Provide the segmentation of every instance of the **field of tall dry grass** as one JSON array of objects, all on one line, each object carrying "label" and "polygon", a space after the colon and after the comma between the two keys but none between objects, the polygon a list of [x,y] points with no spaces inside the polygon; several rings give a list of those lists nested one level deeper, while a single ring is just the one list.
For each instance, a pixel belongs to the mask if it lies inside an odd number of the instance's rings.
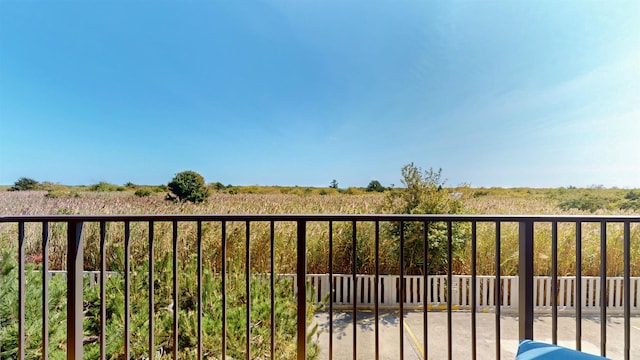
[{"label": "field of tall dry grass", "polygon": [[[371,193],[356,195],[339,194],[327,195],[310,194],[304,195],[272,193],[262,194],[213,194],[205,204],[177,203],[164,200],[164,194],[157,194],[147,197],[137,197],[130,191],[104,192],[80,192],[77,196],[50,198],[40,191],[0,191],[1,213],[5,215],[79,214],[378,214],[385,199],[385,194]],[[472,214],[591,214],[580,210],[564,210],[559,207],[560,200],[555,189],[476,189],[465,188],[451,190],[459,193],[465,205],[465,212]],[[327,223],[310,223],[308,227],[308,273],[328,273],[328,247],[329,231]],[[274,230],[276,239],[275,260],[277,271],[283,273],[295,271],[295,259],[291,251],[295,246],[295,224],[276,223]],[[600,268],[600,224],[582,224],[582,271],[584,275],[598,275]],[[270,223],[252,223],[250,230],[251,245],[250,250],[252,271],[267,271],[269,265]],[[351,223],[333,223],[334,252],[334,273],[349,273],[351,269]],[[478,274],[495,274],[495,223],[482,224],[478,225]],[[561,223],[558,232],[559,275],[567,275],[576,273],[575,255],[575,223]],[[517,273],[518,255],[517,224],[503,223],[501,227],[501,273],[508,276]],[[230,267],[240,269],[244,267],[246,230],[244,223],[226,223],[227,259]],[[372,274],[374,254],[374,229],[372,223],[358,223],[358,272]],[[534,266],[537,274],[543,275],[551,273],[551,224],[541,224],[536,228],[535,259]],[[610,224],[607,228],[607,266],[609,275],[621,275],[623,270],[622,225]],[[214,269],[221,268],[221,223],[203,223],[205,262]],[[107,258],[108,268],[116,270],[122,268],[123,258],[124,224],[111,222],[108,226]],[[64,224],[50,225],[50,260],[52,268],[63,268],[65,259]],[[131,258],[143,260],[148,252],[149,223],[131,223]],[[85,265],[87,269],[98,269],[99,224],[87,224],[84,229],[85,249]],[[196,223],[179,223],[179,257],[182,262],[194,261]],[[37,261],[41,253],[41,224],[28,224],[26,228],[26,252],[28,260]],[[156,253],[171,249],[172,223],[155,223],[154,228]],[[397,260],[388,239],[381,239],[380,255],[382,271],[388,274],[397,271]],[[632,273],[640,275],[640,226],[632,225]],[[470,273],[471,253],[469,240],[465,248],[455,256],[454,271],[458,273]],[[15,246],[17,242],[16,224],[0,224],[0,241],[4,248]],[[634,214],[630,211],[599,210],[595,214]]]}]

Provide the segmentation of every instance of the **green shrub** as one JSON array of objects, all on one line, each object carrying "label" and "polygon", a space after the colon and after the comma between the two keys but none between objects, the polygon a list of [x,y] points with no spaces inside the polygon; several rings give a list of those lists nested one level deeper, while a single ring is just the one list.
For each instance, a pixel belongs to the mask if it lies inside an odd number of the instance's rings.
[{"label": "green shrub", "polygon": [[[0,359],[18,359],[18,321],[19,317],[18,310],[18,265],[16,259],[12,256],[10,251],[4,250],[0,256]],[[42,355],[41,349],[42,335],[42,314],[41,305],[42,273],[35,268],[33,264],[27,264],[25,274],[26,279],[25,302],[25,351],[26,359],[40,359]],[[66,343],[66,284],[62,276],[54,276],[49,282],[49,331],[50,359],[65,359],[64,347]]]},{"label": "green shrub", "polygon": [[12,186],[7,190],[12,191],[18,191],[37,190],[39,187],[39,182],[35,180],[30,178],[22,177],[15,182],[13,186]]},{"label": "green shrub", "polygon": [[125,189],[123,187],[122,190],[119,190],[120,187],[116,185],[101,181],[100,183],[94,184],[89,187],[90,191],[107,192],[117,191],[121,191]]},{"label": "green shrub", "polygon": [[220,182],[217,182],[210,184],[210,188],[211,187],[216,191],[221,191],[225,189],[226,187],[225,185]]},{"label": "green shrub", "polygon": [[472,196],[475,198],[486,196],[490,195],[489,194],[489,192],[485,190],[477,190],[473,192]]},{"label": "green shrub", "polygon": [[196,203],[205,201],[209,195],[209,190],[205,185],[204,177],[196,172],[192,171],[184,171],[177,174],[168,185],[168,189],[182,201],[190,201]]},{"label": "green shrub", "polygon": [[579,197],[575,198],[564,201],[559,204],[559,207],[564,210],[575,209],[584,211],[588,211],[592,213],[596,212],[598,210],[605,209],[609,209],[609,204],[607,200],[603,198],[595,196],[589,195]]},{"label": "green shrub", "polygon": [[627,200],[640,200],[640,191],[636,191],[632,190],[626,194],[624,198]]},{"label": "green shrub", "polygon": [[366,189],[367,192],[383,192],[385,189],[378,180],[372,180],[368,185]]},{"label": "green shrub", "polygon": [[73,190],[71,191],[67,191],[60,189],[51,189],[47,191],[47,192],[44,196],[47,198],[78,198],[82,196],[78,193],[79,192]]},{"label": "green shrub", "polygon": [[[18,345],[18,273],[17,262],[11,252],[5,250],[0,258],[0,359],[17,359]],[[170,359],[173,347],[172,332],[173,320],[172,305],[171,257],[166,253],[156,258],[156,277],[154,294],[155,348],[161,359]],[[192,358],[197,348],[197,317],[196,266],[194,260],[180,266],[179,275],[179,302],[178,335],[179,358]],[[137,359],[145,358],[148,344],[148,265],[137,265],[133,262],[130,275],[130,309],[131,357]],[[203,358],[221,358],[220,340],[222,335],[222,306],[221,277],[205,266],[202,279],[203,295]],[[275,284],[276,354],[283,359],[296,359],[297,303],[292,293],[292,280],[288,278],[277,278]],[[270,350],[271,323],[270,290],[270,278],[263,276],[254,276],[251,281],[251,358],[268,358]],[[246,311],[246,300],[244,273],[231,271],[227,276],[227,357],[232,358],[244,358]],[[106,284],[106,349],[108,358],[117,359],[124,358],[123,328],[124,310],[123,290],[124,286],[124,277],[120,275],[108,276]],[[42,274],[30,263],[26,272],[26,314],[25,318],[26,359],[41,359],[41,335],[42,317],[41,304]],[[66,283],[62,276],[53,276],[49,283],[49,350],[51,359],[64,359],[66,339]],[[85,358],[94,359],[99,357],[100,293],[98,286],[90,286],[85,280],[84,293],[84,348]],[[309,330],[307,338],[307,359],[316,359],[320,350],[314,339],[317,328]],[[312,293],[307,293],[307,322],[311,324],[313,317]]]},{"label": "green shrub", "polygon": [[[457,214],[463,212],[463,202],[443,188],[446,181],[442,179],[442,170],[435,171],[431,169],[425,171],[411,163],[402,167],[402,183],[407,187],[394,190],[388,193],[385,211],[402,214]],[[413,222],[404,222],[403,227],[405,242],[404,252],[405,264],[405,274],[418,274],[423,272],[424,264],[424,224]],[[428,265],[430,273],[442,273],[446,272],[448,243],[447,224],[443,222],[430,222],[428,226],[428,260]],[[468,236],[468,226],[457,222],[452,226],[452,252],[457,255],[463,247]],[[401,228],[400,223],[390,223],[386,230],[394,241],[391,245],[398,256],[400,252],[399,243]]]},{"label": "green shrub", "polygon": [[624,199],[625,199],[620,205],[620,209],[625,210],[640,210],[640,191],[635,191],[631,190],[625,195]]},{"label": "green shrub", "polygon": [[144,187],[146,188],[140,188],[135,191],[134,195],[140,197],[147,197],[151,195],[152,193],[152,191],[148,188]]}]

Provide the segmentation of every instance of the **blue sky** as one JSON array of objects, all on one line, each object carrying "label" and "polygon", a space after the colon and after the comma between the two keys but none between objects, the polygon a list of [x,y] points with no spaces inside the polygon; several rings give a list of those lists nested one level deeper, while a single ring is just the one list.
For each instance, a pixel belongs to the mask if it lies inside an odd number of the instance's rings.
[{"label": "blue sky", "polygon": [[207,181],[238,185],[280,185],[327,186],[334,177],[342,187],[367,185],[370,180],[400,185],[400,168],[411,161],[422,168],[442,168],[448,185],[553,187],[574,186],[640,187],[640,1],[546,1],[236,1],[0,1],[0,184],[10,184],[22,176],[65,184],[122,183],[165,184],[180,170],[198,170]]}]

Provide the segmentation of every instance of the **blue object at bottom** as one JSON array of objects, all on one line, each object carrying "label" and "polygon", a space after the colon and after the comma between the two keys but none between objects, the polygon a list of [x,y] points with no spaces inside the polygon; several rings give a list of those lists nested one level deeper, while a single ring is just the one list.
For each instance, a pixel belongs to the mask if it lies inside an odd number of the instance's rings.
[{"label": "blue object at bottom", "polygon": [[522,340],[518,348],[518,352],[516,356],[516,360],[551,360],[555,359],[570,360],[587,360],[606,359],[606,358],[589,354],[555,345],[529,340]]}]

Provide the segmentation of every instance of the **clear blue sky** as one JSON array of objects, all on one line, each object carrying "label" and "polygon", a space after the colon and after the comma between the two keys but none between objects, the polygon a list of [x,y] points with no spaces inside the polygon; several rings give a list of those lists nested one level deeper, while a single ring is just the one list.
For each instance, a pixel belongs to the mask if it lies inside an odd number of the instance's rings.
[{"label": "clear blue sky", "polygon": [[640,1],[306,1],[0,1],[0,184],[11,184],[21,176],[66,184],[90,184],[98,182],[153,184],[167,183],[180,170],[196,170],[208,181],[235,184],[327,186],[334,177],[341,186],[366,186],[371,179],[400,186],[400,168],[411,161],[422,168],[442,168],[448,185],[557,187],[597,185],[640,188]]}]

